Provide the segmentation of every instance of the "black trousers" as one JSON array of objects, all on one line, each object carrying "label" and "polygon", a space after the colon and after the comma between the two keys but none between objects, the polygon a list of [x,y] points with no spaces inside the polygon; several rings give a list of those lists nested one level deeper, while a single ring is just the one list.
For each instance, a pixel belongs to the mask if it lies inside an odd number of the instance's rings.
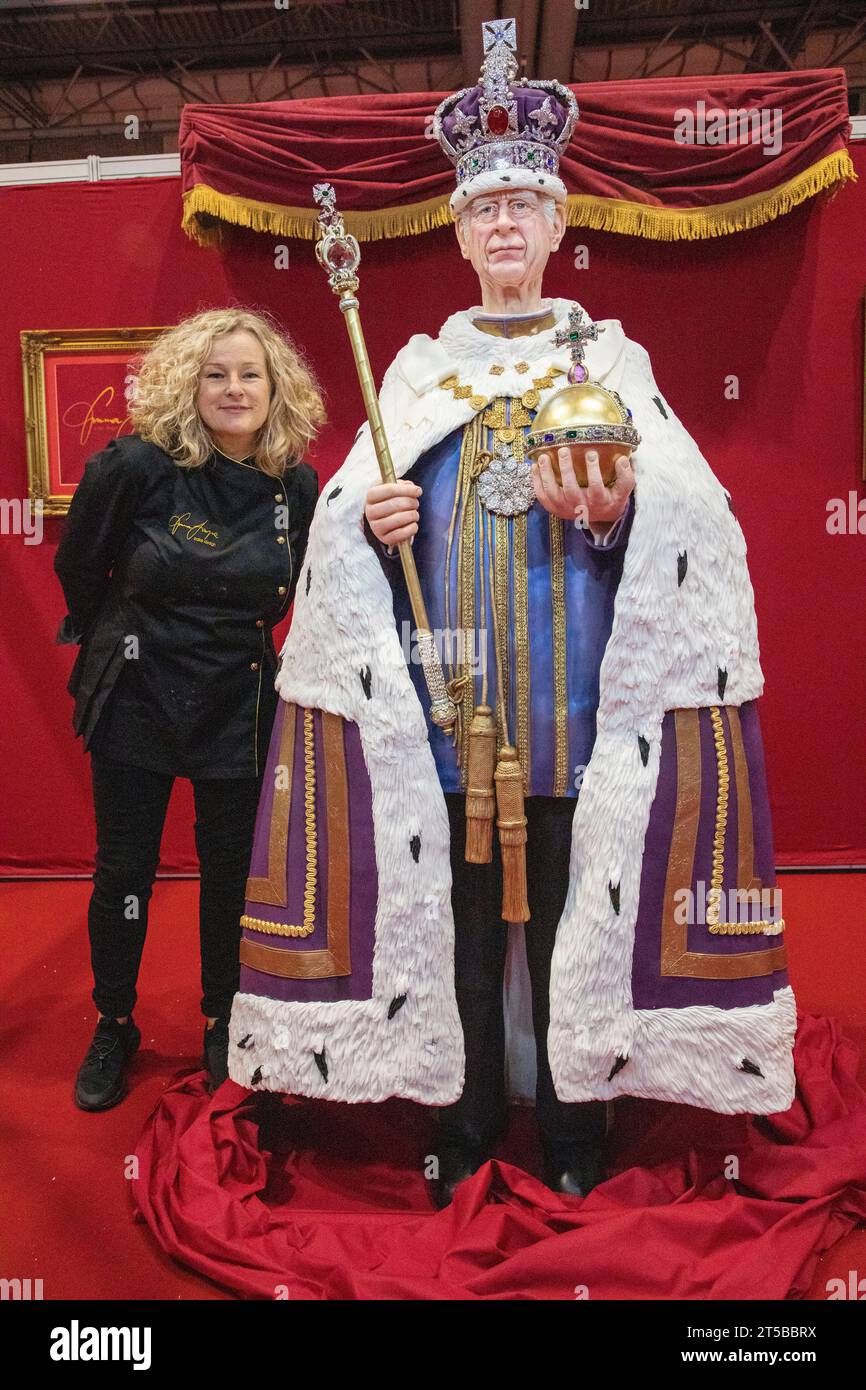
[{"label": "black trousers", "polygon": [[[95,984],[92,997],[97,1009],[106,1016],[122,1017],[130,1013],[137,999],[136,983],[147,929],[148,909],[159,860],[160,843],[174,777],[92,754],[91,769],[97,832],[96,865],[88,916],[92,968]],[[203,1015],[218,1018],[228,1013],[239,982],[239,941],[255,819],[261,783],[260,778],[194,779],[195,838],[201,874],[199,908],[202,995],[201,1007]]]},{"label": "black trousers", "polygon": [[[489,1152],[507,1125],[508,1103],[505,1088],[505,1051],[503,989],[508,929],[501,917],[502,870],[496,829],[492,862],[483,866],[465,861],[465,796],[446,792],[451,831],[452,902],[455,922],[455,975],[457,1003],[464,1035],[466,1057],[464,1090],[457,1103],[437,1110],[438,1147]],[[530,979],[537,1060],[536,1114],[542,1145],[550,1159],[567,1158],[577,1145],[601,1143],[606,1127],[605,1102],[564,1103],[555,1094],[547,1054],[550,968],[557,927],[564,907],[568,885],[572,821],[577,798],[527,797],[525,804],[527,819],[527,883],[530,920],[525,927],[526,954]]]}]

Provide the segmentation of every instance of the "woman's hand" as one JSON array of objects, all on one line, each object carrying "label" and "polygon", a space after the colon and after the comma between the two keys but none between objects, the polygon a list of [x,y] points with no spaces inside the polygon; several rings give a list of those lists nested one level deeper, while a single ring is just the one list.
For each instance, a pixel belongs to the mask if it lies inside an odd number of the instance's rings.
[{"label": "woman's hand", "polygon": [[549,454],[541,454],[533,465],[531,475],[537,499],[548,512],[568,520],[599,527],[612,525],[622,514],[636,483],[631,463],[627,456],[619,455],[615,461],[616,476],[610,488],[606,487],[601,478],[598,454],[595,449],[586,452],[587,484],[584,489],[577,483],[569,447],[561,447],[557,452],[562,484],[558,484],[554,475]]},{"label": "woman's hand", "polygon": [[370,488],[366,496],[365,516],[376,538],[384,545],[395,546],[412,538],[418,532],[420,486],[408,480],[400,480],[394,483],[381,483]]}]

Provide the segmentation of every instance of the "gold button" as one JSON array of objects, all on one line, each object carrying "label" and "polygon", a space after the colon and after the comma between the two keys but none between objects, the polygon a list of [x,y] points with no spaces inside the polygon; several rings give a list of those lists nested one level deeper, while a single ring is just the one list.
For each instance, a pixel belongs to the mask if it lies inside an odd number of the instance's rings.
[{"label": "gold button", "polygon": [[285,544],[285,536],[281,535],[277,537],[277,543],[281,544]]},{"label": "gold button", "polygon": [[264,620],[258,619],[255,623],[257,628],[262,628],[264,625]]},{"label": "gold button", "polygon": [[256,671],[259,669],[259,662],[253,662],[249,664],[251,670]]},{"label": "gold button", "polygon": [[274,499],[277,501],[282,501],[283,499],[283,495],[282,493],[278,493],[274,495]]},{"label": "gold button", "polygon": [[277,591],[279,595],[285,595],[287,592],[287,588],[284,586],[279,586]]}]

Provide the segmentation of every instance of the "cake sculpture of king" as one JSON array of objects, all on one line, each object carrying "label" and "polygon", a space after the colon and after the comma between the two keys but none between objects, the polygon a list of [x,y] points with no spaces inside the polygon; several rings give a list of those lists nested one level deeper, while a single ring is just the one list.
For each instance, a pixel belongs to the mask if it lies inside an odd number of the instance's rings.
[{"label": "cake sculpture of king", "polygon": [[[507,937],[524,930],[537,1074],[535,1097],[545,1181],[556,1190],[583,1195],[603,1177],[607,1103],[622,1095],[669,1100],[725,1113],[783,1112],[794,1100],[795,1001],[788,982],[757,701],[764,688],[745,541],[728,494],[656,383],[647,351],[613,318],[596,323],[576,300],[542,298],[543,269],[564,236],[567,192],[558,165],[579,115],[573,92],[556,82],[518,79],[513,20],[485,24],[481,81],[441,102],[432,128],[457,171],[452,206],[457,247],[479,276],[481,305],[452,313],[435,337],[416,333],[394,356],[378,396],[396,481],[382,482],[369,422],[318,502],[276,687],[281,695],[258,817],[241,941],[241,982],[230,1020],[229,1075],[246,1088],[355,1103],[402,1096],[437,1109],[431,1196],[439,1207],[490,1155],[508,1120],[503,989]],[[434,720],[416,649],[403,555],[410,548],[456,718]]]}]

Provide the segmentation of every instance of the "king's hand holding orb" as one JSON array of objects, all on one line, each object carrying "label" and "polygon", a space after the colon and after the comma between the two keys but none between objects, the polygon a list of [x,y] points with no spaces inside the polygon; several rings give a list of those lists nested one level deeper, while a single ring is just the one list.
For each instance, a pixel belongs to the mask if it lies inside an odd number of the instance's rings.
[{"label": "king's hand holding orb", "polygon": [[556,478],[551,453],[541,453],[531,469],[532,481],[537,500],[549,513],[585,526],[607,529],[622,516],[635,485],[634,471],[629,457],[624,453],[617,456],[615,463],[615,477],[607,487],[602,478],[598,452],[592,448],[585,453],[587,484],[582,488],[577,481],[570,447],[559,447],[556,453],[561,484]]}]

